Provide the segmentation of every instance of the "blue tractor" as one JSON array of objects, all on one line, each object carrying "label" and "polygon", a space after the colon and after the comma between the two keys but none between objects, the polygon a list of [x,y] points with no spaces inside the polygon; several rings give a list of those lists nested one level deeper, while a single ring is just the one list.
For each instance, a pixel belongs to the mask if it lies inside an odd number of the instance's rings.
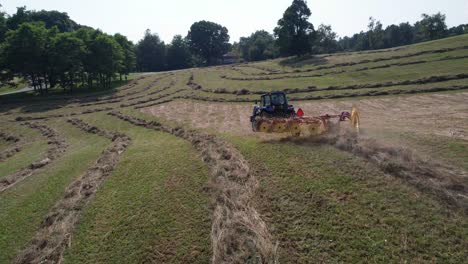
[{"label": "blue tractor", "polygon": [[252,126],[253,131],[259,131],[259,120],[266,118],[290,118],[296,116],[294,106],[288,104],[287,98],[285,93],[277,91],[265,94],[261,96],[261,105],[257,105],[259,101],[256,101],[256,105],[254,106],[252,115],[250,119]]}]

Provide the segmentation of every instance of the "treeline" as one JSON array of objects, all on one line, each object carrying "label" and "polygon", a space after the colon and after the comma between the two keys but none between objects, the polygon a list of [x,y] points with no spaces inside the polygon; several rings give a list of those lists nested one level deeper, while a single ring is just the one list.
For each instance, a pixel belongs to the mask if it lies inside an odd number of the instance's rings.
[{"label": "treeline", "polygon": [[456,26],[448,29],[445,21],[447,17],[440,13],[432,15],[423,14],[421,20],[412,25],[408,23],[402,23],[398,25],[390,25],[385,28],[380,22],[373,18],[369,18],[368,30],[355,34],[350,37],[339,38],[330,25],[320,25],[316,30],[309,20],[311,13],[305,0],[293,0],[292,5],[285,11],[283,16],[278,22],[273,34],[263,31],[258,31],[247,37],[243,37],[233,45],[233,51],[246,61],[256,61],[280,57],[296,55],[331,53],[347,51],[361,51],[395,47],[443,38],[468,33],[468,24]]},{"label": "treeline", "polygon": [[135,69],[135,59],[134,45],[125,36],[118,34],[112,36],[86,26],[82,26],[71,20],[66,13],[62,13],[55,11],[29,11],[24,7],[20,7],[15,15],[9,16],[2,12],[0,16],[0,53],[1,79],[3,83],[9,82],[15,77],[20,77],[29,81],[36,91],[47,92],[49,88],[58,86],[71,89],[80,86],[92,87],[96,85],[100,87],[110,87],[112,78],[118,75],[126,76]]},{"label": "treeline", "polygon": [[197,66],[217,64],[222,63],[222,58],[230,49],[228,30],[224,27],[215,23],[207,21],[200,21],[193,24],[185,37],[176,34],[171,43],[166,44],[156,35],[147,30],[143,38],[135,45],[121,34],[109,35],[90,27],[80,25],[71,19],[67,14],[56,11],[40,11],[28,10],[24,7],[20,7],[15,14],[10,16],[0,11],[0,85],[7,84],[13,84],[14,77],[19,77],[29,81],[36,91],[47,92],[49,88],[58,86],[71,90],[76,87],[109,87],[113,79],[120,75],[120,81],[131,72],[152,72],[182,69]]},{"label": "treeline", "polygon": [[136,45],[137,63],[137,70],[145,72],[168,70],[175,70],[200,66],[218,64],[223,62],[223,55],[227,53],[231,48],[230,39],[227,28],[215,23],[207,21],[200,21],[194,23],[190,28],[187,36],[177,35],[173,38],[172,42],[166,45],[157,34],[152,34],[151,31],[147,30],[143,39]]},{"label": "treeline", "polygon": [[342,51],[355,51],[370,50],[388,48],[444,38],[468,33],[468,24],[461,25],[454,27],[448,29],[445,21],[447,17],[439,12],[439,13],[432,15],[422,14],[422,19],[413,25],[407,22],[396,25],[389,25],[384,29],[382,23],[371,17],[369,20],[368,31],[355,34],[351,37],[340,38],[337,42],[338,49]]}]

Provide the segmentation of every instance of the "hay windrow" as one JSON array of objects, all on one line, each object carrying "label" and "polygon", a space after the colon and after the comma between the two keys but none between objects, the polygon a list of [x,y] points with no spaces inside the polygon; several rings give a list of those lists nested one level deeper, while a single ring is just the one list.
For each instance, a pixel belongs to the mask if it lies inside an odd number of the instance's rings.
[{"label": "hay windrow", "polygon": [[[322,77],[330,75],[334,75],[338,74],[347,73],[359,72],[363,71],[381,69],[387,68],[404,66],[420,64],[431,63],[435,62],[456,60],[468,58],[468,56],[449,56],[440,59],[430,60],[422,60],[406,62],[398,62],[381,65],[366,67],[348,70],[342,69],[321,73],[308,74],[306,75],[302,74],[296,75],[296,73],[302,73],[300,72],[286,72],[282,74],[295,74],[293,75],[275,76],[265,75],[267,76],[262,75],[259,77],[251,77],[247,78],[243,77],[233,77],[225,75],[220,75],[220,79],[221,78],[229,80],[242,81],[249,81],[272,80],[292,79],[301,78],[307,78]],[[337,67],[330,67],[330,69],[334,69]]]},{"label": "hay windrow", "polygon": [[69,117],[74,116],[87,114],[99,112],[108,111],[115,109],[112,107],[106,107],[102,108],[90,109],[79,112],[75,112],[67,114],[53,114],[45,116],[19,116],[15,118],[15,121],[22,121],[41,120],[46,120],[52,118],[56,118]]},{"label": "hay windrow", "polygon": [[[331,99],[350,98],[357,97],[378,96],[395,95],[414,94],[427,93],[438,92],[455,91],[468,89],[468,85],[456,85],[452,86],[442,87],[418,88],[406,89],[384,90],[379,90],[377,89],[365,91],[346,92],[339,94],[315,95],[308,95],[300,97],[288,97],[289,101],[305,101],[320,100]],[[182,96],[177,96],[172,98],[172,100],[179,99],[185,99],[198,101],[215,102],[255,102],[257,99],[245,98],[230,98],[210,97],[194,95],[186,95]]]},{"label": "hay windrow", "polygon": [[13,156],[22,150],[21,137],[22,136],[16,136],[8,133],[2,132],[0,132],[0,138],[8,142],[14,142],[13,146],[10,147],[0,152],[0,162],[2,162],[9,158]]},{"label": "hay windrow", "polygon": [[[150,102],[156,101],[161,99],[172,95],[181,91],[182,90],[176,90],[176,91],[156,97],[152,97],[142,100],[137,101],[135,102],[123,104],[120,105],[121,108],[133,106],[136,106]],[[171,81],[169,84],[159,89],[158,90],[148,94],[148,96],[150,95],[154,95],[160,93],[173,87],[176,83],[175,81]]]},{"label": "hay windrow", "polygon": [[153,121],[148,121],[134,117],[124,115],[118,112],[113,112],[109,114],[134,125],[169,133],[189,141],[201,154],[203,161],[210,167],[212,176],[211,183],[213,194],[213,205],[214,209],[211,236],[213,250],[212,263],[277,263],[277,248],[272,241],[271,235],[264,221],[252,205],[253,196],[258,184],[257,179],[250,173],[248,163],[235,148],[217,137],[179,128],[172,128]]},{"label": "hay windrow", "polygon": [[[387,87],[398,86],[417,85],[435,83],[450,81],[455,80],[462,80],[468,78],[468,73],[459,73],[461,74],[445,75],[438,75],[426,77],[418,79],[397,81],[391,81],[379,83],[368,83],[358,84],[339,86],[333,86],[321,87],[311,86],[304,88],[288,88],[281,90],[284,92],[290,94],[298,93],[317,92],[321,91],[344,90],[355,90],[359,89],[380,88],[385,88]],[[224,88],[212,89],[214,90],[206,89],[202,89],[203,93],[204,92],[219,94],[231,94],[240,95],[259,94],[259,95],[271,92],[270,90],[251,90],[247,89],[233,90],[229,90]]]},{"label": "hay windrow", "polygon": [[153,106],[168,102],[172,101],[173,100],[176,98],[178,98],[178,96],[173,97],[170,99],[168,99],[161,101],[160,100],[171,96],[176,94],[188,90],[183,88],[182,88],[173,92],[166,94],[160,96],[156,98],[152,98],[151,103],[143,105],[138,105],[134,106],[134,109],[139,109]]},{"label": "hay windrow", "polygon": [[72,238],[75,227],[79,220],[83,210],[93,199],[96,192],[99,187],[112,172],[118,163],[119,157],[127,148],[131,144],[131,139],[125,135],[104,130],[98,128],[85,123],[78,119],[71,119],[70,123],[86,132],[96,134],[111,139],[112,143],[101,155],[92,167],[87,170],[83,175],[68,186],[62,199],[51,209],[34,237],[23,251],[15,259],[14,263],[62,263],[64,250],[71,245]]},{"label": "hay windrow", "polygon": [[64,139],[53,129],[43,124],[26,122],[22,124],[29,127],[33,129],[39,130],[42,135],[48,139],[48,143],[49,147],[47,151],[46,157],[32,163],[28,166],[13,174],[7,176],[0,179],[0,193],[10,188],[19,182],[32,175],[38,170],[46,166],[64,154],[68,146]]}]

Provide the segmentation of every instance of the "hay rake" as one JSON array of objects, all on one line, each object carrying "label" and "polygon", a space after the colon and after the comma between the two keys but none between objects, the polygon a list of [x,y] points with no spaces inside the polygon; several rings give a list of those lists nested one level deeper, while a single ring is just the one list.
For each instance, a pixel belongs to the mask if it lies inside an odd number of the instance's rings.
[{"label": "hay rake", "polygon": [[352,127],[358,132],[359,132],[360,123],[359,114],[355,107],[352,108],[351,112],[343,112],[339,114],[333,115],[328,114],[319,116],[308,117],[304,115],[303,111],[300,108],[296,113],[293,106],[288,104],[286,96],[284,92],[275,92],[262,95],[262,102],[260,106],[256,105],[253,110],[253,114],[251,117],[252,128],[254,132],[273,133],[289,133],[293,136],[307,135],[311,136],[323,134],[329,132],[332,127],[332,120],[337,120],[337,124],[344,121],[350,121]]}]

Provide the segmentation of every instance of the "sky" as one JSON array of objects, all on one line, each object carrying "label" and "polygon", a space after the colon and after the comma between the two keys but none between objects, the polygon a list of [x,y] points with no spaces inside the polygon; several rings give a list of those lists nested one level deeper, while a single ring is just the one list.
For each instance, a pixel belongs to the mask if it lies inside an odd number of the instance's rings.
[{"label": "sky", "polygon": [[[256,31],[261,29],[272,32],[287,7],[291,4],[293,0],[134,0],[130,1],[126,0],[0,0],[3,11],[12,14],[16,12],[16,7],[25,6],[29,9],[40,10],[56,10],[68,13],[70,17],[78,23],[100,29],[109,34],[122,33],[135,43],[142,38],[146,28],[157,34],[167,43],[171,41],[174,35],[179,34],[185,36],[193,22],[204,20],[212,21],[227,27],[231,38],[230,42],[238,41],[240,37],[247,36]],[[439,12],[446,14],[447,18],[446,22],[449,27],[461,24],[468,24],[468,0],[307,0],[308,5],[312,12],[310,20],[316,28],[321,24],[330,24],[335,32],[341,37],[351,35],[367,28],[370,15],[381,21],[384,26],[404,22],[413,23],[420,19],[422,13],[433,14]]]}]

